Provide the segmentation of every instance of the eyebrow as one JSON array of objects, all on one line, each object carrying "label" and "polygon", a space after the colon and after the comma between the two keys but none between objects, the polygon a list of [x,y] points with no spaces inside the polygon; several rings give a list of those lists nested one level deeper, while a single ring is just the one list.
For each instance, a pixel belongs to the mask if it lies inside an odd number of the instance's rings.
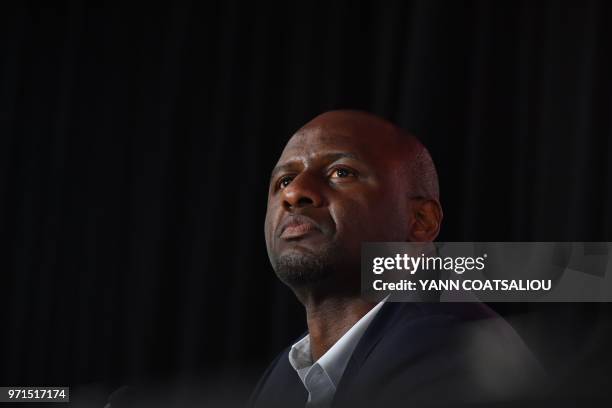
[{"label": "eyebrow", "polygon": [[[322,155],[317,158],[331,162],[335,162],[336,161],[344,158],[348,158],[361,161],[359,157],[353,153],[347,152],[336,152],[334,153],[330,153]],[[271,172],[270,179],[274,178],[274,176],[280,172],[284,171],[289,169],[295,164],[296,160],[294,160],[287,163],[280,165],[276,166]]]}]

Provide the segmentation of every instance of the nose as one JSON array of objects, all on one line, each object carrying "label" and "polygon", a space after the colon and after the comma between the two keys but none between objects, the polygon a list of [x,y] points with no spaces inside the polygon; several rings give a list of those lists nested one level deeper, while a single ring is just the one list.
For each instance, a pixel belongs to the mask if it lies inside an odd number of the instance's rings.
[{"label": "nose", "polygon": [[310,206],[315,207],[320,207],[323,202],[319,184],[315,178],[307,173],[303,172],[294,178],[282,191],[283,206],[285,210],[289,211]]}]

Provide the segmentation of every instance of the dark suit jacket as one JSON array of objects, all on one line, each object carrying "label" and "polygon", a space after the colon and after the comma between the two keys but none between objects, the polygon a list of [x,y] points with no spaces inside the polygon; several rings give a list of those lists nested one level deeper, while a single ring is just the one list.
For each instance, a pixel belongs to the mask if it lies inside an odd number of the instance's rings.
[{"label": "dark suit jacket", "polygon": [[[333,407],[364,406],[455,406],[459,404],[486,403],[520,399],[531,389],[542,381],[543,371],[514,330],[488,307],[478,303],[396,303],[386,302],[375,317],[353,352],[333,399]],[[263,375],[255,389],[249,403],[252,408],[275,407],[304,407],[308,395],[303,384],[288,360],[289,347],[278,355]]]}]

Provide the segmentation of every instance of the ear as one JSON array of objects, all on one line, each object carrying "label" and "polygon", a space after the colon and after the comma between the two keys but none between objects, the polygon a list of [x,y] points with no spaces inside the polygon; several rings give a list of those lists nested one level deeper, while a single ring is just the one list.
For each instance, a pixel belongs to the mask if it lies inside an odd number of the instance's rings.
[{"label": "ear", "polygon": [[412,199],[409,207],[411,212],[410,216],[409,241],[416,242],[431,242],[435,240],[439,232],[443,215],[442,209],[440,204],[437,200],[421,198]]}]

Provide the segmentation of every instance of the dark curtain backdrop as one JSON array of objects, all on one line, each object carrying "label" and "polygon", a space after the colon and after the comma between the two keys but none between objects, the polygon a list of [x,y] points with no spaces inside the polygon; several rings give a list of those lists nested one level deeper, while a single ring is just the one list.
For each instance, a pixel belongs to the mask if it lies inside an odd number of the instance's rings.
[{"label": "dark curtain backdrop", "polygon": [[[421,136],[438,164],[445,217],[440,241],[612,241],[611,87],[612,59],[612,5],[608,2],[510,1],[380,1],[288,2],[283,5],[262,2],[208,1],[135,6],[76,1],[53,7],[29,3],[0,6],[0,230],[5,240],[0,250],[2,278],[0,376],[2,385],[121,383],[136,379],[256,372],[305,328],[303,311],[289,290],[277,282],[268,262],[263,235],[268,175],[289,136],[314,115],[332,108],[365,109],[382,115]],[[610,329],[600,326],[612,317],[607,305],[546,305],[549,327],[586,354],[583,365],[602,358]],[[535,305],[496,305],[503,314],[523,313]],[[552,359],[571,358],[560,350]]]}]

